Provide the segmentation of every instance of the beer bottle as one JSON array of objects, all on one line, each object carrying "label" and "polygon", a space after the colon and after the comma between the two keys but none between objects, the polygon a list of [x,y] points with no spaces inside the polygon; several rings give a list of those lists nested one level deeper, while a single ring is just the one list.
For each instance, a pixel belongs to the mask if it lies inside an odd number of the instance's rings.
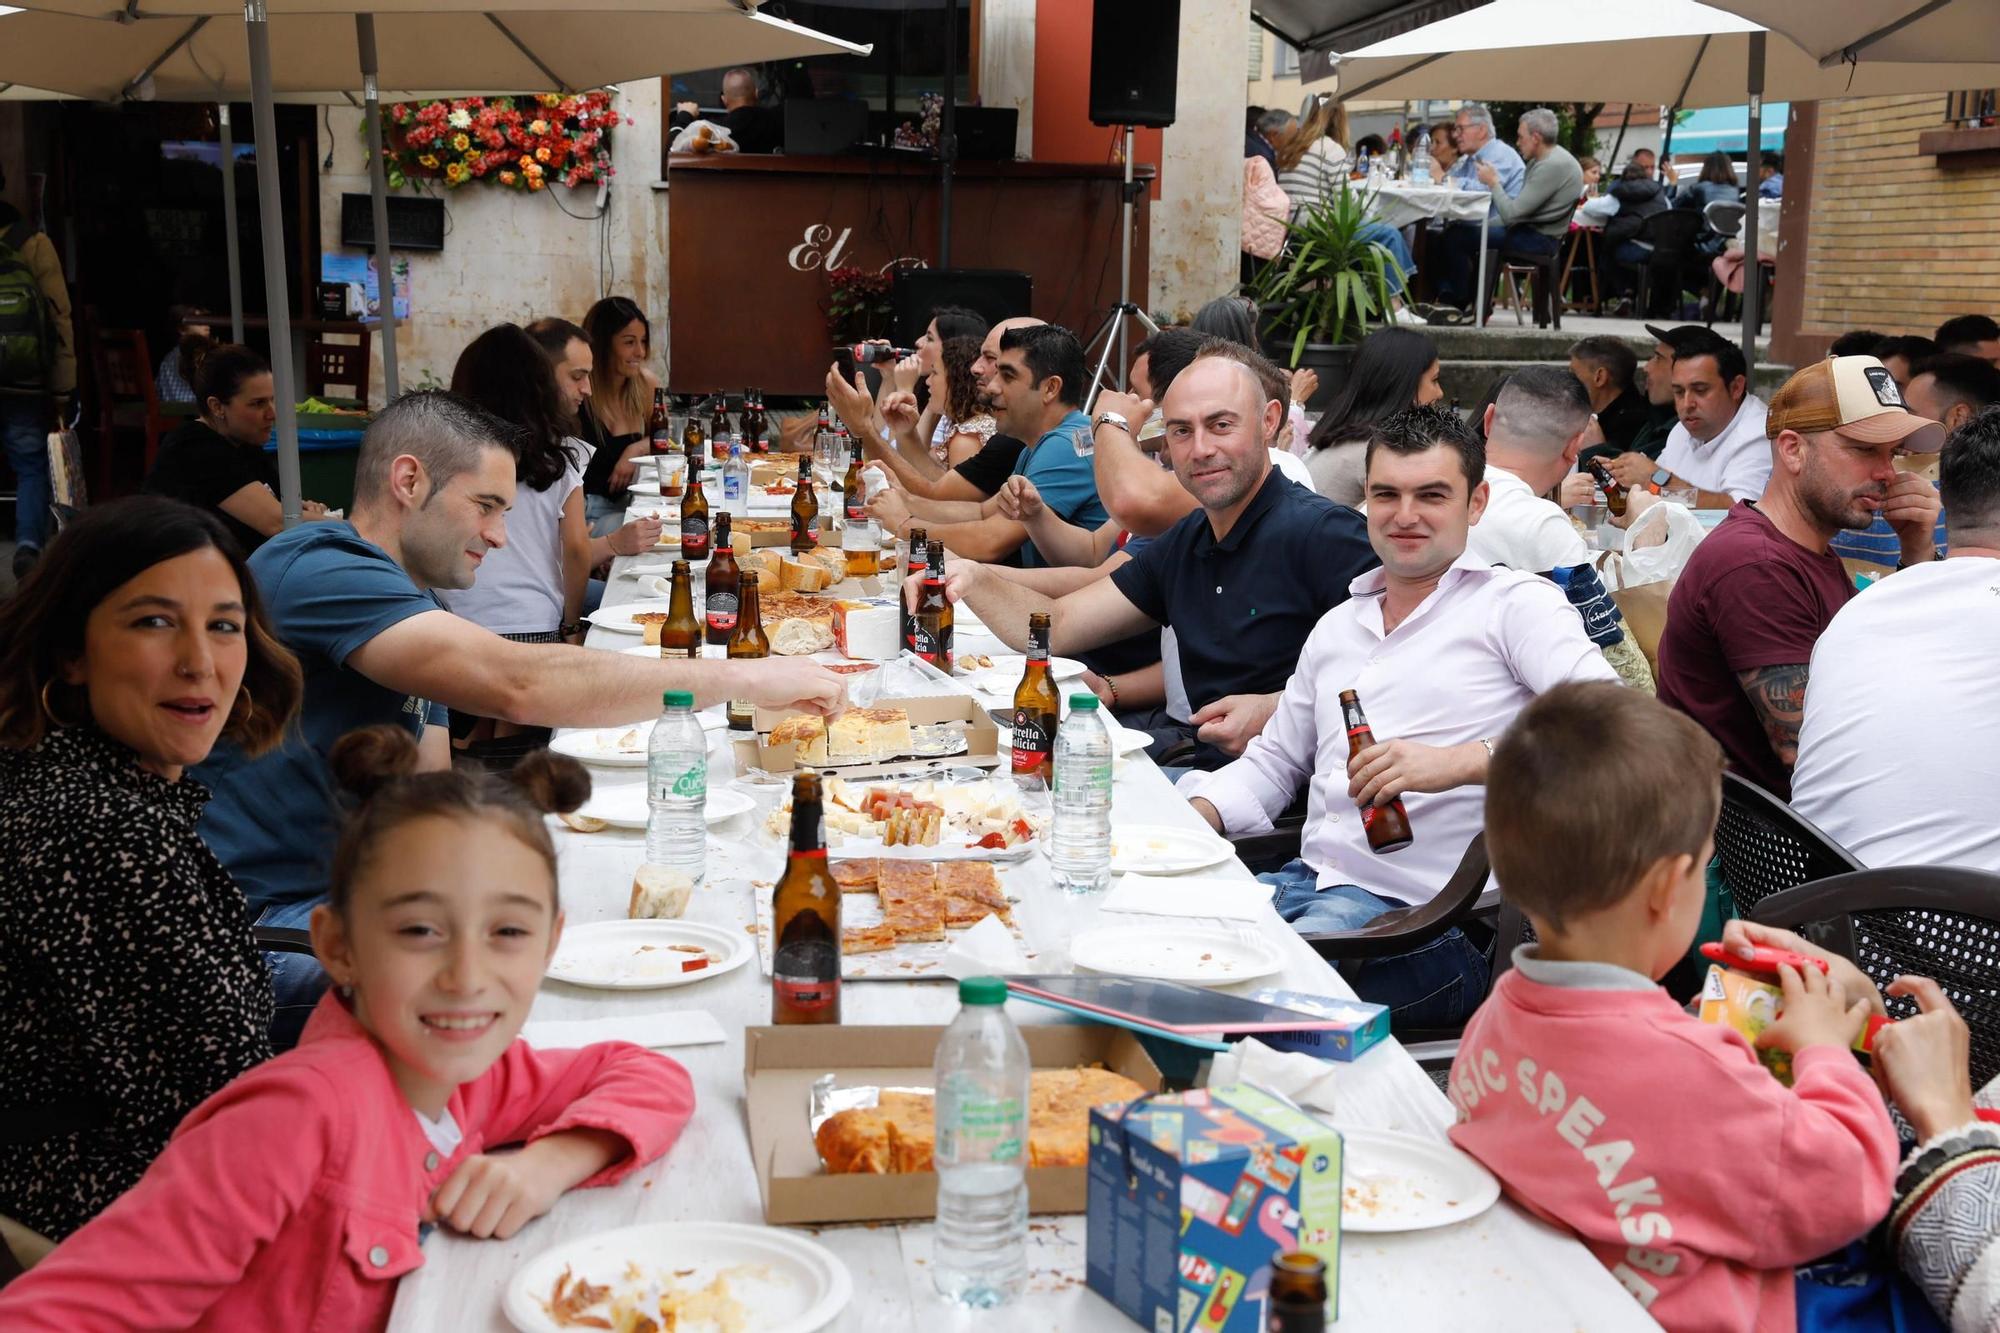
[{"label": "beer bottle", "polygon": [[674,445],[670,422],[667,391],[663,388],[656,388],[651,412],[648,423],[648,431],[650,442],[650,453],[656,456],[672,452]]},{"label": "beer bottle", "polygon": [[744,408],[741,429],[741,437],[750,443],[750,447],[754,449],[763,432],[762,407],[756,388],[746,388],[744,398]]},{"label": "beer bottle", "polygon": [[824,835],[821,780],[816,770],[803,769],[794,776],[790,851],[787,864],[773,891],[772,922],[773,956],[772,989],[772,1023],[777,1024],[838,1024],[841,1017],[841,891],[829,872]]},{"label": "beer bottle", "polygon": [[1598,485],[1604,491],[1608,512],[1614,516],[1623,517],[1627,511],[1629,496],[1627,489],[1621,485],[1602,458],[1592,458],[1587,465],[1595,477]]},{"label": "beer bottle", "polygon": [[845,559],[845,575],[850,578],[870,577],[880,572],[880,549],[875,526],[868,506],[862,470],[862,445],[856,441],[851,444],[850,462],[842,487],[843,528],[841,546]]},{"label": "beer bottle", "polygon": [[823,401],[818,410],[816,428],[816,435],[823,435],[831,431],[831,414],[829,402]]},{"label": "beer bottle", "polygon": [[790,506],[791,526],[790,550],[796,556],[818,548],[818,502],[814,484],[812,460],[810,453],[800,456],[799,470],[795,492]]},{"label": "beer bottle", "polygon": [[691,458],[685,494],[680,507],[681,556],[692,565],[708,559],[711,544],[710,507],[705,494],[705,489],[696,470],[695,460]]},{"label": "beer bottle", "polygon": [[953,668],[953,610],[946,595],[943,569],[944,549],[941,541],[931,540],[926,543],[927,570],[913,618],[914,625],[911,647],[916,654],[949,676]]},{"label": "beer bottle", "polygon": [[907,554],[905,566],[897,575],[895,593],[901,613],[900,638],[905,648],[912,647],[914,630],[914,613],[902,586],[909,576],[922,574],[927,569],[927,530],[913,525],[907,534]]},{"label": "beer bottle", "polygon": [[1060,714],[1060,700],[1054,685],[1049,663],[1051,623],[1049,612],[1035,612],[1030,614],[1025,672],[1014,695],[1012,726],[1012,772],[1017,776],[1037,776],[1052,785],[1052,750]]},{"label": "beer bottle", "polygon": [[704,456],[705,434],[701,420],[701,403],[691,401],[683,436],[683,451],[687,459],[690,478],[699,471]]},{"label": "beer bottle", "polygon": [[[1361,807],[1361,814],[1368,842],[1372,851],[1382,855],[1409,846],[1414,839],[1404,802],[1398,798],[1385,806],[1371,804]],[[1342,690],[1339,697],[1349,741],[1350,757],[1375,744],[1375,738],[1362,710],[1356,691]]]},{"label": "beer bottle", "polygon": [[700,654],[701,628],[692,607],[690,566],[686,560],[675,560],[672,565],[669,604],[667,618],[661,629],[660,646],[662,657],[672,659],[698,658]]},{"label": "beer bottle", "polygon": [[712,557],[705,578],[705,614],[706,642],[711,645],[727,646],[738,619],[740,574],[731,543],[731,515],[726,511],[716,515]]},{"label": "beer bottle", "polygon": [[1323,1333],[1326,1328],[1326,1306],[1328,1294],[1325,1263],[1314,1255],[1302,1252],[1278,1254],[1272,1261],[1268,1293],[1267,1333]]},{"label": "beer bottle", "polygon": [[[739,573],[739,590],[736,622],[729,639],[726,654],[730,660],[767,658],[770,654],[770,645],[761,625],[758,584],[754,576]],[[733,698],[727,701],[726,714],[729,731],[748,734],[754,731],[754,704],[747,699]]]}]

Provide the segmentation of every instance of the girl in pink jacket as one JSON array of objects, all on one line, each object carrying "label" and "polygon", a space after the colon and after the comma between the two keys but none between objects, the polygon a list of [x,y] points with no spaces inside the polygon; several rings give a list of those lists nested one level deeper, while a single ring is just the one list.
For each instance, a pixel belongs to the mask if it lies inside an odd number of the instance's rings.
[{"label": "girl in pink jacket", "polygon": [[[541,811],[575,808],[589,788],[581,768],[543,753],[517,768],[512,790],[489,778],[452,772],[414,773],[416,744],[398,728],[373,728],[344,737],[331,758],[344,783],[367,797],[336,851],[328,901],[312,917],[313,946],[334,982],[294,1050],[242,1075],[195,1109],[138,1185],[0,1293],[0,1328],[81,1333],[119,1329],[382,1329],[400,1276],[421,1264],[420,1231],[433,1222],[478,1237],[508,1238],[573,1187],[611,1183],[665,1152],[693,1113],[692,1083],[679,1064],[622,1042],[544,1053],[515,1040],[561,932],[554,852]],[[485,1150],[516,1142],[526,1146],[498,1157]]]}]

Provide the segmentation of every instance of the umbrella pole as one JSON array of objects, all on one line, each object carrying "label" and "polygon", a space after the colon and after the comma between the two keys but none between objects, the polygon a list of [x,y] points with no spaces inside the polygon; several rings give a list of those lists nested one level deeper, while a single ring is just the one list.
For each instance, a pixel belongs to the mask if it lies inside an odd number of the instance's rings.
[{"label": "umbrella pole", "polygon": [[1759,246],[1760,203],[1757,188],[1757,167],[1761,152],[1761,100],[1765,77],[1766,32],[1756,31],[1748,35],[1748,134],[1746,152],[1746,217],[1744,254],[1741,344],[1747,372],[1753,376],[1757,359],[1756,337],[1761,318],[1761,268]]},{"label": "umbrella pole", "polygon": [[289,528],[301,521],[301,492],[291,323],[284,244],[266,0],[245,0],[244,11],[251,78],[253,119],[268,325],[277,414],[277,457],[284,525]]},{"label": "umbrella pole", "polygon": [[230,307],[231,342],[241,344],[244,338],[243,308],[235,174],[235,160],[230,104],[225,101],[217,104],[221,156],[227,271]]},{"label": "umbrella pole", "polygon": [[373,16],[367,12],[355,15],[360,68],[363,76],[364,112],[368,129],[370,189],[378,294],[378,311],[386,401],[393,401],[399,394],[394,299],[394,274],[387,211],[386,182],[378,78],[378,65]]}]

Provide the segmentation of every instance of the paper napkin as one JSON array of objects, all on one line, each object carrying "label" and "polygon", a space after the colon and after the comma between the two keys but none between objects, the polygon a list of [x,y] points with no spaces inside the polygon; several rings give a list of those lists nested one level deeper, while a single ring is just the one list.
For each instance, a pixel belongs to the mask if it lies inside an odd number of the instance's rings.
[{"label": "paper napkin", "polygon": [[608,1041],[625,1041],[651,1049],[725,1042],[724,1029],[709,1012],[675,1009],[641,1014],[630,1014],[578,1020],[532,1020],[524,1024],[521,1035],[534,1047],[549,1049],[570,1049]]},{"label": "paper napkin", "polygon": [[1151,876],[1137,873],[1125,873],[1101,905],[1103,911],[1203,918],[1218,918],[1255,922],[1272,912],[1273,886],[1254,880],[1213,877],[1200,878]]}]

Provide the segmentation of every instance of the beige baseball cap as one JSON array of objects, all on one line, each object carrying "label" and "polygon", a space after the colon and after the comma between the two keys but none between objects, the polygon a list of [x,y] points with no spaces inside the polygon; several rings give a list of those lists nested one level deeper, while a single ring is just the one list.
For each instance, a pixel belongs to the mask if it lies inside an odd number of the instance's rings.
[{"label": "beige baseball cap", "polygon": [[1774,439],[1781,430],[1789,429],[1802,434],[1835,431],[1857,441],[1873,444],[1890,443],[1912,452],[1936,453],[1946,438],[1942,424],[1909,412],[1891,372],[1875,356],[1830,357],[1795,372],[1770,400],[1766,434]]}]

